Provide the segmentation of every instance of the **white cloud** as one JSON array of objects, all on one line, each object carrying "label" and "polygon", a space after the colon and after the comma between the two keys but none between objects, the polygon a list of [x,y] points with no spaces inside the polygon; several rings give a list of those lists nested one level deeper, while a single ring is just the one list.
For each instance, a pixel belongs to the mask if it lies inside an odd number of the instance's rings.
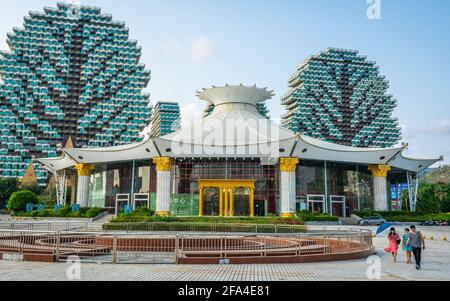
[{"label": "white cloud", "polygon": [[180,111],[181,119],[181,126],[182,128],[186,128],[187,126],[191,125],[196,121],[201,120],[203,117],[203,112],[206,107],[207,106],[203,103],[199,102],[192,102],[181,107]]},{"label": "white cloud", "polygon": [[192,57],[195,62],[204,62],[208,60],[212,57],[216,55],[217,53],[216,45],[212,39],[206,36],[201,36],[195,39],[194,40],[192,46]]}]

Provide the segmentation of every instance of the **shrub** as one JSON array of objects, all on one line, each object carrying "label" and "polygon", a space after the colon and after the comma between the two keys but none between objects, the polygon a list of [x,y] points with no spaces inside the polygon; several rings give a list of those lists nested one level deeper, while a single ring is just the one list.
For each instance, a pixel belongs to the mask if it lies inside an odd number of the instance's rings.
[{"label": "shrub", "polygon": [[40,195],[39,197],[38,195],[38,204],[42,204],[46,206],[47,207],[51,207],[53,208],[56,203],[56,200],[52,199],[52,198]]},{"label": "shrub", "polygon": [[25,211],[26,209],[26,204],[30,203],[33,204],[37,204],[38,200],[37,196],[33,193],[33,192],[25,190],[21,190],[23,191],[14,192],[11,196],[8,202],[8,208],[13,211],[16,212]]},{"label": "shrub", "polygon": [[90,208],[86,211],[85,216],[88,218],[93,218],[97,216],[103,212],[103,209],[99,208]]},{"label": "shrub", "polygon": [[21,184],[19,188],[22,190],[27,190],[32,192],[37,195],[41,195],[43,191],[43,188],[36,183],[30,183],[28,184]]},{"label": "shrub", "polygon": [[305,221],[327,221],[334,222],[339,220],[339,218],[335,216],[331,216],[330,214],[322,213],[312,213],[308,211],[301,211],[297,213],[297,215],[298,217]]}]

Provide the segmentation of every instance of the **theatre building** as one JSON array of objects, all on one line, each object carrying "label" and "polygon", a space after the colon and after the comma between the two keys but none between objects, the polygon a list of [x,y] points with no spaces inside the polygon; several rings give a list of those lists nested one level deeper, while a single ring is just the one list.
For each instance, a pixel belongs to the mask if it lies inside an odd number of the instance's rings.
[{"label": "theatre building", "polygon": [[418,175],[425,169],[442,159],[413,159],[405,157],[402,153],[407,146],[387,148],[360,148],[335,144],[296,134],[261,115],[256,106],[274,96],[271,91],[255,87],[227,86],[215,87],[198,92],[198,97],[212,105],[214,109],[207,117],[168,135],[157,137],[150,137],[143,142],[122,146],[99,148],[77,148],[63,149],[63,157],[37,160],[48,170],[56,175],[59,183],[58,202],[65,204],[65,184],[70,175],[77,175],[76,202],[83,207],[104,207],[115,213],[126,206],[133,208],[148,206],[160,215],[203,216],[263,216],[271,214],[289,216],[300,210],[328,213],[345,218],[357,209],[391,210],[393,203],[390,190],[391,185],[407,183],[411,201],[411,209],[415,210]]}]

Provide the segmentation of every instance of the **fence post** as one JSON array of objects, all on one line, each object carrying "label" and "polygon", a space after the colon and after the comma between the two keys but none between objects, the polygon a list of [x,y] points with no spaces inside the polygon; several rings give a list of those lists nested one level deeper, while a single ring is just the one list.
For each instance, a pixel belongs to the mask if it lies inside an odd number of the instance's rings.
[{"label": "fence post", "polygon": [[224,258],[227,258],[227,242],[226,237],[223,237],[224,245]]},{"label": "fence post", "polygon": [[85,231],[88,232],[88,223],[86,220],[85,225]]},{"label": "fence post", "polygon": [[175,264],[178,264],[178,258],[179,242],[179,236],[180,235],[176,234],[175,239]]},{"label": "fence post", "polygon": [[24,233],[22,232],[20,232],[20,236],[19,247],[19,254],[22,254],[23,252],[23,243]]},{"label": "fence post", "polygon": [[116,264],[117,262],[117,233],[114,233],[113,242],[113,259],[112,257],[113,264]]},{"label": "fence post", "polygon": [[59,262],[60,254],[60,231],[57,231],[56,238],[56,261]]}]

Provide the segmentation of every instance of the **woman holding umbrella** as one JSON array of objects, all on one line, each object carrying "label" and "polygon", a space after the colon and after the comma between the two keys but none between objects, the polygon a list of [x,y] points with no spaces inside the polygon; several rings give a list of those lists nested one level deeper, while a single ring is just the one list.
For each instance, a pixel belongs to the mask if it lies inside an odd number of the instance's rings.
[{"label": "woman holding umbrella", "polygon": [[397,261],[397,259],[398,247],[401,242],[401,240],[399,234],[397,234],[395,229],[396,228],[392,227],[388,236],[389,244],[389,246],[384,250],[387,252],[392,254],[394,262],[395,264]]}]

